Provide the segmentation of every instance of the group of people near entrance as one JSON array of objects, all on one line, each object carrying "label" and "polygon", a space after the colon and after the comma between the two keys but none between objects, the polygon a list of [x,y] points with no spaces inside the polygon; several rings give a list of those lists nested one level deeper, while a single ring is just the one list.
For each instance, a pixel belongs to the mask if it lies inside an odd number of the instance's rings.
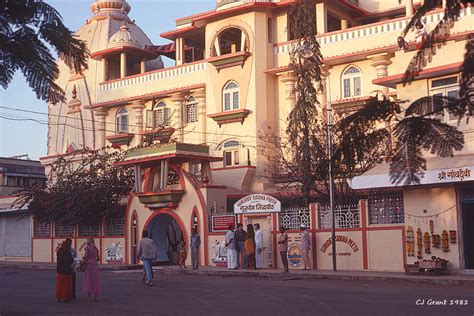
[{"label": "group of people near entrance", "polygon": [[[68,238],[60,246],[57,251],[57,263],[56,298],[57,302],[69,302],[72,300],[76,299],[76,271],[79,260],[76,250],[72,246],[72,240]],[[92,296],[94,296],[94,301],[98,301],[99,287],[99,274],[98,263],[100,260],[99,251],[96,246],[93,238],[88,238],[84,251],[84,255],[82,259],[82,263],[84,275],[83,289],[87,297],[87,301],[91,302]]]},{"label": "group of people near entrance", "polygon": [[259,269],[263,267],[263,260],[262,256],[263,252],[263,236],[258,223],[254,225],[250,224],[247,225],[247,232],[243,228],[243,224],[239,223],[237,226],[237,230],[234,231],[234,226],[230,225],[228,226],[228,230],[225,237],[225,246],[227,249],[227,261],[228,269],[236,269],[240,268],[251,269]]},{"label": "group of people near entrance", "polygon": [[[263,266],[263,234],[258,223],[247,225],[247,232],[243,228],[243,224],[239,223],[236,230],[230,225],[226,234],[225,241],[225,245],[227,249],[227,265],[228,269],[261,269]],[[300,247],[302,251],[302,258],[304,265],[304,269],[311,269],[311,263],[309,253],[311,245],[311,239],[306,227],[303,223],[300,228],[302,232],[301,236]],[[284,270],[287,274],[289,272],[288,259],[288,236],[285,228],[281,226],[278,240],[279,250]]]}]

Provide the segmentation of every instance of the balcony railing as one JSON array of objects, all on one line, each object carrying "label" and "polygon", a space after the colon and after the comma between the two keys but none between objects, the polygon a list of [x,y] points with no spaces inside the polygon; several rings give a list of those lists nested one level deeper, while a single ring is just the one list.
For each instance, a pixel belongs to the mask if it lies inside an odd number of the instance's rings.
[{"label": "balcony railing", "polygon": [[[396,40],[405,28],[411,19],[404,17],[391,20],[360,26],[350,28],[343,31],[337,31],[320,35],[318,39],[321,46],[322,53],[325,58],[347,55],[359,51],[365,51],[397,44]],[[296,41],[292,41],[275,45],[274,54],[279,55],[286,56],[296,44]],[[434,25],[443,19],[444,11],[436,11],[426,16],[426,23],[429,30],[432,30]],[[450,33],[460,32],[474,29],[474,23],[466,22],[466,25],[455,26]],[[467,17],[474,17],[474,7],[467,7],[461,11],[460,20],[457,24]],[[366,38],[370,40],[358,43],[352,41]],[[409,40],[414,38],[414,34],[409,34]],[[279,65],[281,66],[287,61],[283,59]]]}]

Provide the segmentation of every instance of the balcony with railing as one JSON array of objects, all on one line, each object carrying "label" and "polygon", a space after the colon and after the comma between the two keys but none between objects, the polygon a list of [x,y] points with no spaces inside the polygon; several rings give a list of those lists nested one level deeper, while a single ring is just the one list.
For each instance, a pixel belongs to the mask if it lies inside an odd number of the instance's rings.
[{"label": "balcony with railing", "polygon": [[[350,60],[356,58],[360,55],[371,55],[379,52],[398,51],[397,39],[410,21],[410,17],[403,17],[385,21],[353,27],[343,30],[318,35],[318,40],[320,44],[322,54],[327,64],[331,64],[333,60],[343,58]],[[474,7],[470,6],[461,11],[460,19],[454,25],[450,31],[451,35],[466,34],[474,30]],[[288,65],[289,61],[289,52],[297,45],[297,41],[291,41],[282,43],[275,44],[274,50],[275,60],[275,67],[284,67]],[[431,31],[439,21],[441,21],[444,15],[444,11],[440,9],[432,12],[426,16],[424,20],[428,31]],[[408,42],[414,41],[415,37],[414,32],[409,32],[406,38]]]},{"label": "balcony with railing", "polygon": [[125,100],[152,95],[158,92],[171,93],[177,90],[196,87],[205,84],[205,71],[207,66],[206,61],[200,61],[181,65],[148,72],[100,83],[98,94],[98,103],[103,104],[118,100]]}]

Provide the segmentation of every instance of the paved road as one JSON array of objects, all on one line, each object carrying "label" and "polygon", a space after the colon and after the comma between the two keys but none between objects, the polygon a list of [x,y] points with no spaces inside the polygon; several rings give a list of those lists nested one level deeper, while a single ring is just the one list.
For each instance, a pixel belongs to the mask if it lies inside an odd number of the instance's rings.
[{"label": "paved road", "polygon": [[[55,303],[55,296],[54,271],[0,269],[0,315],[48,315],[52,314],[125,315],[272,315],[468,315],[474,315],[474,287],[456,287],[395,282],[390,283],[377,281],[294,280],[261,279],[250,277],[217,277],[190,275],[157,275],[153,287],[149,288],[143,285],[140,273],[105,271],[101,272],[101,277],[103,292],[98,303],[86,303],[81,292],[78,301],[71,303]],[[447,300],[448,306],[426,306],[429,299],[440,301]],[[449,305],[451,300],[467,300],[470,305],[464,306]],[[425,300],[425,305],[415,305],[418,299]],[[82,286],[82,276],[79,276],[78,289]]]}]

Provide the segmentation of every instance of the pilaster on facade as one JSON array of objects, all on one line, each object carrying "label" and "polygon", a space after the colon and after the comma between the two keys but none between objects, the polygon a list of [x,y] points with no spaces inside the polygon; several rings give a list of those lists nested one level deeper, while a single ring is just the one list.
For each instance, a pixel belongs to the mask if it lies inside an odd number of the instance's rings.
[{"label": "pilaster on facade", "polygon": [[413,0],[406,0],[406,16],[409,17],[413,16],[414,12],[414,9]]},{"label": "pilaster on facade", "polygon": [[101,149],[105,147],[106,131],[106,122],[107,110],[102,108],[98,108],[93,111],[95,117],[97,121],[97,145],[98,149]]},{"label": "pilaster on facade", "polygon": [[197,102],[197,107],[198,120],[200,128],[201,136],[201,144],[205,144],[207,140],[206,133],[206,90],[204,89],[198,89],[193,92],[195,98]]},{"label": "pilaster on facade", "polygon": [[184,141],[184,132],[183,111],[183,107],[185,100],[185,94],[182,92],[178,92],[171,95],[171,100],[174,104],[174,107],[172,117],[172,123],[177,125],[176,126],[176,133],[177,141],[181,143],[185,142]]},{"label": "pilaster on facade", "polygon": [[[371,61],[371,65],[376,69],[376,72],[377,78],[381,78],[389,76],[388,75],[388,66],[392,63],[391,59],[394,55],[390,53],[385,52],[385,53],[376,54],[367,56],[367,58]],[[389,89],[389,88],[384,86],[381,91],[386,95],[388,95]]]},{"label": "pilaster on facade", "polygon": [[138,132],[142,131],[144,128],[144,122],[143,118],[144,116],[144,112],[145,106],[144,101],[140,100],[138,100],[133,102],[132,102],[131,106],[134,110],[135,114],[135,119],[136,125],[138,129],[137,133]]},{"label": "pilaster on facade", "polygon": [[289,109],[291,109],[295,106],[296,102],[296,85],[297,79],[294,73],[292,72],[283,73],[280,77],[281,82],[284,83],[285,87],[285,97],[287,101],[287,105]]}]

